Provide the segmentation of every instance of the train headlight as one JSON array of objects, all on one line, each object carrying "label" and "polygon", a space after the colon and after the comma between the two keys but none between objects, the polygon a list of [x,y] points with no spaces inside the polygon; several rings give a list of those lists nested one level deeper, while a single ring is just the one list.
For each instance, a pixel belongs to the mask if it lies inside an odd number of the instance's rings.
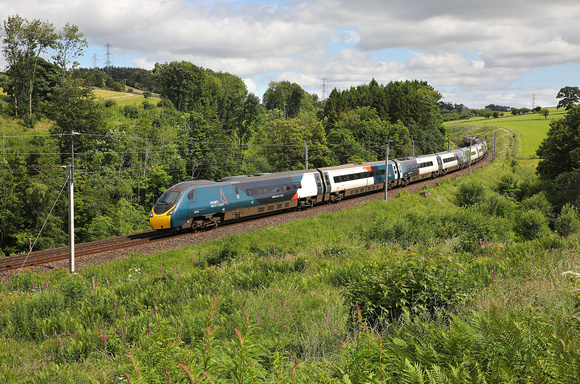
[{"label": "train headlight", "polygon": [[176,209],[176,207],[174,207],[168,211],[167,214],[169,216],[173,215],[175,213]]},{"label": "train headlight", "polygon": [[149,217],[152,218],[153,216],[153,211],[154,210],[150,211]]}]

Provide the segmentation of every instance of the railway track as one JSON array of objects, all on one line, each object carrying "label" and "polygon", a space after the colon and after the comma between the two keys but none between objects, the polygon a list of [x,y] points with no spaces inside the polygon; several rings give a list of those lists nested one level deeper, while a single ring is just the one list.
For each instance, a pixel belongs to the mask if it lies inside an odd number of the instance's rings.
[{"label": "railway track", "polygon": [[[183,232],[171,231],[155,231],[151,230],[130,235],[104,239],[75,245],[75,258],[99,254],[111,251],[117,251],[149,244],[181,236],[189,236],[207,231],[195,232],[187,231]],[[20,254],[0,258],[0,273],[5,272],[11,274],[25,267],[44,266],[52,262],[66,260],[70,257],[69,252],[69,247],[56,248],[33,252],[26,254]],[[467,168],[436,179],[428,179],[392,190],[394,194],[398,190],[405,190],[418,191],[424,185],[433,185],[443,178],[453,178],[461,176],[467,172]],[[219,230],[230,228],[233,233],[236,227],[242,226],[249,221],[255,222],[281,216],[294,214],[298,211],[289,211],[270,216],[264,216],[237,221],[220,225]],[[489,154],[483,160],[473,165],[472,168],[477,168],[489,162],[490,158]],[[353,202],[369,196],[369,194],[345,200]],[[377,199],[382,198],[384,190],[370,195],[377,196]],[[315,213],[318,209],[322,209],[323,204],[309,209]],[[341,203],[331,204],[339,207]]]},{"label": "railway track", "polygon": [[[148,231],[130,235],[104,239],[75,245],[75,258],[110,251],[133,247],[162,239],[174,235],[174,232],[167,232]],[[69,247],[61,247],[57,248],[32,252],[25,254],[19,254],[0,258],[0,272],[12,271],[26,267],[42,265],[52,262],[69,259],[70,254]]]}]

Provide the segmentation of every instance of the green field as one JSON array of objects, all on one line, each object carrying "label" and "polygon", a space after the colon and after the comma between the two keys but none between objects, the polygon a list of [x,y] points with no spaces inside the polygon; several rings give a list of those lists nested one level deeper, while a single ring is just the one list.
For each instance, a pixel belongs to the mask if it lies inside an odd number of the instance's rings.
[{"label": "green field", "polygon": [[140,91],[130,92],[118,92],[109,90],[99,89],[95,89],[94,93],[97,98],[101,100],[114,100],[119,106],[132,105],[137,105],[143,102],[144,97]]},{"label": "green field", "polygon": [[482,117],[472,118],[468,120],[452,121],[444,124],[449,135],[453,137],[458,131],[461,136],[467,132],[482,133],[485,127],[486,134],[490,143],[491,134],[489,133],[495,128],[498,133],[498,141],[503,143],[501,148],[498,148],[498,153],[508,153],[519,156],[534,156],[537,149],[545,137],[550,127],[550,122],[563,118],[567,114],[565,110],[552,107],[547,109],[549,110],[549,114],[546,119],[543,115],[530,113],[523,115],[513,116],[506,113],[503,117],[487,119]]}]

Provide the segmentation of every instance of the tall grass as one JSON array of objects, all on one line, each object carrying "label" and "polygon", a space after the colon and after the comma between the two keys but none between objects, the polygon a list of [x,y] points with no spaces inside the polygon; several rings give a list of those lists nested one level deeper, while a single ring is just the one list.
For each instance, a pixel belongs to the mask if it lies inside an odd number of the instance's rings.
[{"label": "tall grass", "polygon": [[[579,375],[578,323],[580,242],[574,226],[578,219],[573,212],[563,212],[569,238],[548,232],[528,239],[520,234],[515,219],[533,210],[554,227],[559,216],[547,217],[548,209],[530,210],[529,205],[546,204],[536,192],[534,170],[517,162],[498,162],[464,179],[443,182],[426,198],[413,194],[361,206],[350,210],[155,255],[137,255],[118,262],[81,270],[76,276],[63,271],[41,274],[32,271],[15,276],[0,289],[0,381],[8,383],[96,382],[167,383],[276,383],[415,382],[419,383],[482,382],[574,382]],[[464,195],[476,190],[475,198],[466,200]]]}]

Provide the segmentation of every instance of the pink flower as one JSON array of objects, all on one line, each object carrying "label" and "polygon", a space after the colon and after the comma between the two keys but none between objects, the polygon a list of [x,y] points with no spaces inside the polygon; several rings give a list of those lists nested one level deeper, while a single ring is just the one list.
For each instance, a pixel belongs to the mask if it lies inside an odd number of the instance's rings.
[{"label": "pink flower", "polygon": [[237,335],[240,342],[241,347],[244,348],[244,346],[243,339],[242,339],[240,331],[236,328],[235,331],[236,335]]},{"label": "pink flower", "polygon": [[284,295],[281,302],[281,307],[284,307],[285,304]]},{"label": "pink flower", "polygon": [[116,309],[117,308],[117,304],[115,299],[114,302],[113,308]]},{"label": "pink flower", "polygon": [[331,323],[328,309],[326,311],[326,316],[327,322],[330,324]]}]

